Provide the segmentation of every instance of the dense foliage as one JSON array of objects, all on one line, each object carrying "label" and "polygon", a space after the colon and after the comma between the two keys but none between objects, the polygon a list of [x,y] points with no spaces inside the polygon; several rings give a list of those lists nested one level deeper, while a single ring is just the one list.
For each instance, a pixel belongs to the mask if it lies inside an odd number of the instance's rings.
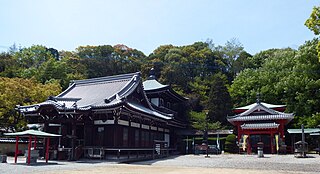
[{"label": "dense foliage", "polygon": [[45,84],[39,83],[32,79],[28,80],[20,78],[12,78],[0,77],[0,128],[3,129],[12,129],[10,130],[18,129],[26,125],[25,124],[24,120],[15,110],[15,105],[29,105],[34,103],[42,102],[49,97],[47,96],[56,95],[61,92],[61,88],[58,82],[54,80]]},{"label": "dense foliage", "polygon": [[232,134],[231,134],[226,137],[225,146],[225,152],[232,153],[238,153],[239,149],[239,148],[236,143],[237,139],[236,140],[236,135]]},{"label": "dense foliage", "polygon": [[[319,40],[315,39],[311,41],[308,41],[297,50],[293,50],[289,48],[283,49],[272,50],[272,54],[267,54],[260,67],[256,68],[249,68],[241,72],[235,79],[229,90],[236,107],[237,106],[241,106],[255,101],[257,93],[261,93],[263,101],[276,104],[287,104],[287,112],[294,112],[297,116],[296,121],[303,120],[309,118],[314,114],[320,111],[320,95],[319,91],[320,87],[320,72],[319,74],[320,64],[317,60],[317,54],[316,49],[318,41]],[[265,53],[260,53],[256,55],[264,54]],[[252,59],[256,59],[254,55]]]},{"label": "dense foliage", "polygon": [[[314,7],[310,16],[306,21],[305,24],[310,30],[314,32],[315,35],[320,35],[320,6],[318,7]],[[320,42],[319,41],[317,47],[319,62],[320,60]]]}]

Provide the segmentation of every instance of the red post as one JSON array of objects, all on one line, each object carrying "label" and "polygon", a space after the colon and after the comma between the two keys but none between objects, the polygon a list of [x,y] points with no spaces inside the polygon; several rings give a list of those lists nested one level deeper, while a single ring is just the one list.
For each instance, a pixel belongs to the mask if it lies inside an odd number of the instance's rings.
[{"label": "red post", "polygon": [[31,147],[32,137],[30,134],[29,139],[28,150],[28,154],[27,163],[30,164],[31,154]]},{"label": "red post", "polygon": [[15,163],[17,163],[18,150],[18,146],[19,136],[16,136],[16,140],[15,153]]},{"label": "red post", "polygon": [[248,154],[251,154],[252,150],[251,149],[250,134],[248,134],[247,141],[248,146],[246,147],[248,148],[247,151]]},{"label": "red post", "polygon": [[49,153],[49,147],[50,139],[48,136],[47,141],[46,154],[46,163],[48,163]]}]

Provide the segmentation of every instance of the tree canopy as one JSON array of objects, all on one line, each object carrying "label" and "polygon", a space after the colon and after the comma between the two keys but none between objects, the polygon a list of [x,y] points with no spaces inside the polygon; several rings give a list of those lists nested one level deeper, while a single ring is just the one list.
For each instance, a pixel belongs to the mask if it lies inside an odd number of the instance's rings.
[{"label": "tree canopy", "polygon": [[[316,7],[314,7],[309,18],[306,20],[305,24],[310,30],[314,32],[314,34],[318,36],[320,33],[320,6]],[[320,60],[320,42],[319,41],[317,47],[319,62]]]},{"label": "tree canopy", "polygon": [[316,47],[319,40],[315,39],[311,41],[308,41],[297,50],[289,49],[291,48],[273,50],[273,53],[268,56],[259,68],[250,68],[243,71],[237,76],[229,89],[230,93],[235,104],[235,106],[242,106],[254,102],[257,93],[261,93],[263,101],[275,104],[287,104],[287,112],[294,112],[299,117],[310,117],[320,110],[319,103],[320,95],[319,91],[320,87],[320,73],[319,75],[320,64],[317,60],[317,56]]},{"label": "tree canopy", "polygon": [[25,126],[25,122],[24,118],[15,111],[16,105],[29,105],[35,103],[43,102],[45,100],[50,96],[59,94],[61,91],[61,87],[57,81],[52,81],[45,84],[38,83],[34,80],[30,79],[30,80],[19,78],[12,78],[0,77],[0,106],[1,104],[0,111],[0,128],[9,129],[18,129]]}]

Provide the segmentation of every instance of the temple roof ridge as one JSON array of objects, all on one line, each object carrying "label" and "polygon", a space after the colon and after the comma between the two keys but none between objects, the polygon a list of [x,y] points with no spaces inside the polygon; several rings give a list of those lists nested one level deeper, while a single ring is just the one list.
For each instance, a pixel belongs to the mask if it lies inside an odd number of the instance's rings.
[{"label": "temple roof ridge", "polygon": [[250,114],[256,110],[263,110],[271,114],[279,114],[281,113],[277,112],[276,111],[265,106],[261,103],[256,103],[256,105],[244,112],[238,115],[243,116],[245,116]]},{"label": "temple roof ridge", "polygon": [[76,80],[71,81],[77,85],[89,84],[93,83],[97,83],[112,82],[120,80],[130,80],[132,77],[136,75],[140,76],[140,72],[136,72],[134,73],[122,74],[118,75],[108,76],[93,78],[90,79]]},{"label": "temple roof ridge", "polygon": [[[261,104],[267,107],[268,108],[275,108],[284,107],[287,105],[276,105],[263,102],[260,102],[260,104]],[[236,109],[243,110],[241,109],[245,110],[249,109],[253,107],[259,103],[256,102],[254,103],[246,106],[235,108]]]}]

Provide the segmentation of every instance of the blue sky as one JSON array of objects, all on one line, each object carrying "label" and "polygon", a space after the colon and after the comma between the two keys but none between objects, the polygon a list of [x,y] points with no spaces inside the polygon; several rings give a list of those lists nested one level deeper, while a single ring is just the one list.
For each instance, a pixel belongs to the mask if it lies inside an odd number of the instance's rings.
[{"label": "blue sky", "polygon": [[243,45],[247,52],[254,54],[265,49],[291,47],[295,48],[314,37],[313,33],[304,26],[305,20],[309,17],[313,6],[320,6],[319,1],[313,0],[270,0],[266,1],[250,0],[152,0],[26,0],[0,0],[0,51],[5,51],[14,43],[23,47],[27,47],[38,44],[62,50],[74,51],[76,47],[87,45],[108,45],[123,44],[142,51],[147,55],[159,46],[164,44],[183,45],[191,44],[197,41],[206,41],[209,37],[214,43],[222,45],[232,38],[237,38]]}]

